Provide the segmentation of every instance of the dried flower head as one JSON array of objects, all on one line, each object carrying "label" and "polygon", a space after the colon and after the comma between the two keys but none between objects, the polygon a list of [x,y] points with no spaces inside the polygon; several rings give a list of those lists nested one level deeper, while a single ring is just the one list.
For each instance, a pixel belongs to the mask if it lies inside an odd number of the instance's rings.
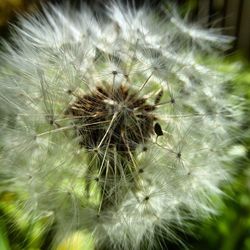
[{"label": "dried flower head", "polygon": [[3,41],[4,50],[1,54],[1,92],[0,96],[1,128],[1,179],[5,184],[1,189],[21,194],[17,204],[33,218],[53,217],[55,230],[59,239],[78,230],[87,230],[93,234],[97,250],[106,246],[110,249],[139,249],[146,241],[149,247],[153,246],[156,232],[163,234],[170,240],[177,240],[173,228],[185,228],[191,219],[201,217],[214,212],[213,198],[222,194],[219,185],[230,177],[223,163],[227,158],[227,147],[231,144],[232,130],[237,124],[237,111],[233,97],[226,93],[225,84],[232,76],[221,73],[212,65],[207,65],[199,59],[210,53],[216,54],[219,48],[225,47],[230,39],[211,30],[205,30],[189,25],[175,13],[169,11],[163,19],[144,7],[138,10],[119,4],[113,4],[106,7],[106,17],[97,19],[85,5],[79,11],[52,6],[45,7],[42,14],[20,19],[20,24],[13,33],[14,45]]}]

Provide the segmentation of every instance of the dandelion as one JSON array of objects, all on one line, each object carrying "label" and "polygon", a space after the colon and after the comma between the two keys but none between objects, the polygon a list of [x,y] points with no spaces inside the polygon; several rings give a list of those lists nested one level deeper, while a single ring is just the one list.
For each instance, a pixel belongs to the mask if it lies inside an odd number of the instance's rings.
[{"label": "dandelion", "polygon": [[167,12],[164,21],[146,8],[137,9],[114,3],[106,7],[106,17],[97,19],[85,5],[78,11],[66,7],[48,6],[39,14],[20,19],[20,24],[12,31],[13,45],[4,41],[1,56],[1,92],[0,96],[1,128],[1,171],[2,190],[19,194],[18,206],[25,211],[30,218],[37,219],[49,216],[53,219],[56,243],[67,236],[81,230],[91,233],[95,242],[96,249],[139,249],[144,244],[153,248],[155,235],[159,232],[170,240],[179,241],[174,228],[186,230],[191,220],[201,218],[215,212],[214,197],[221,196],[220,185],[231,178],[224,162],[230,158],[227,152],[232,140],[232,133],[237,124],[238,113],[234,98],[225,92],[225,85],[233,76],[221,73],[215,66],[202,63],[200,58],[212,53],[215,58],[220,55],[218,50],[227,46],[231,39],[210,30],[205,30],[189,25],[174,12]]}]

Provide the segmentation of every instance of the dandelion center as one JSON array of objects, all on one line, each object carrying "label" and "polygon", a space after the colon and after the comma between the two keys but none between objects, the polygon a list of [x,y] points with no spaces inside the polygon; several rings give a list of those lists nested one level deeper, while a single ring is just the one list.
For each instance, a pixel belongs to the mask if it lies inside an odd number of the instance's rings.
[{"label": "dandelion center", "polygon": [[155,110],[155,106],[148,104],[146,99],[139,96],[137,92],[125,85],[120,85],[115,87],[110,85],[97,86],[96,89],[90,93],[77,98],[77,100],[69,107],[69,113],[73,116],[76,127],[76,132],[80,139],[80,145],[88,149],[103,148],[116,148],[117,151],[122,151],[135,150],[138,145],[146,143],[146,142],[153,133],[153,124],[156,119],[152,112]]}]

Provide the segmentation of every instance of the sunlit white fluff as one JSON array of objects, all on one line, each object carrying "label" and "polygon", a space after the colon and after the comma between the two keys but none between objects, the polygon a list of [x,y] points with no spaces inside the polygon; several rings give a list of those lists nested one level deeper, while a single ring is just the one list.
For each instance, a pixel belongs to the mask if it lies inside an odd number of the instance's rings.
[{"label": "sunlit white fluff", "polygon": [[[174,12],[166,14],[166,18],[162,21],[146,8],[136,9],[118,4],[112,4],[106,8],[107,19],[97,20],[88,8],[84,6],[78,11],[56,6],[44,7],[44,13],[20,19],[20,23],[13,33],[15,46],[3,42],[5,48],[1,55],[1,90],[0,99],[2,119],[0,124],[1,128],[2,165],[0,174],[4,176],[6,185],[0,189],[22,194],[23,208],[40,218],[49,213],[56,223],[59,239],[77,230],[89,230],[93,235],[97,247],[107,243],[112,249],[139,249],[145,240],[153,247],[155,232],[160,229],[169,240],[178,240],[173,232],[175,227],[184,227],[192,217],[199,218],[215,211],[211,197],[222,194],[219,185],[229,179],[229,175],[222,162],[227,159],[226,150],[230,144],[231,128],[237,125],[238,110],[229,102],[233,99],[224,92],[224,85],[232,76],[225,76],[214,67],[202,64],[198,58],[214,46],[221,47],[230,42],[230,38],[190,26]],[[111,185],[110,194],[114,198],[113,205],[100,212],[101,194],[99,185],[95,181],[98,170],[89,169],[90,158],[102,159],[102,164],[108,164],[109,159],[115,162],[118,169],[123,167],[123,159],[112,149],[97,148],[93,156],[89,157],[88,151],[80,147],[74,131],[75,127],[65,113],[77,96],[91,93],[96,87],[106,83],[117,86],[125,83],[142,97],[147,98],[148,104],[153,104],[158,92],[163,89],[163,95],[154,113],[163,131],[163,136],[152,135],[145,145],[138,145],[136,151],[130,154],[130,162],[135,169],[136,176],[119,176],[120,180],[112,179],[100,179],[101,185]],[[86,188],[88,181],[90,190],[87,198]],[[131,177],[136,178],[136,185],[131,183]],[[106,100],[111,105],[113,100]],[[147,151],[142,150],[146,145]]]}]

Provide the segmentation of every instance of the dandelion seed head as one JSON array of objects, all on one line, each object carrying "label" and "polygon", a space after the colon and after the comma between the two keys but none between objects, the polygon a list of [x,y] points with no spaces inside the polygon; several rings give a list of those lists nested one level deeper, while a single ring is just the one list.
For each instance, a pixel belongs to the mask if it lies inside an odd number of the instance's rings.
[{"label": "dandelion seed head", "polygon": [[79,230],[86,230],[92,234],[97,248],[107,244],[110,249],[138,249],[146,242],[153,247],[155,234],[160,230],[169,240],[180,241],[174,232],[176,228],[185,228],[189,221],[216,212],[212,197],[223,195],[219,185],[231,179],[230,175],[223,163],[232,157],[227,153],[240,118],[239,100],[226,93],[225,86],[234,75],[221,73],[212,65],[202,63],[200,58],[209,51],[216,57],[217,50],[229,42],[229,38],[191,26],[174,12],[166,12],[166,18],[161,19],[146,8],[136,9],[116,2],[106,7],[106,18],[98,18],[85,6],[76,11],[68,7],[48,6],[43,8],[43,13],[21,19],[13,32],[14,46],[4,41],[1,55],[0,98],[1,126],[0,137],[2,167],[0,171],[6,185],[1,187],[1,191],[9,190],[20,195],[19,207],[29,215],[39,218],[50,215],[56,224],[56,239],[61,239]]}]

